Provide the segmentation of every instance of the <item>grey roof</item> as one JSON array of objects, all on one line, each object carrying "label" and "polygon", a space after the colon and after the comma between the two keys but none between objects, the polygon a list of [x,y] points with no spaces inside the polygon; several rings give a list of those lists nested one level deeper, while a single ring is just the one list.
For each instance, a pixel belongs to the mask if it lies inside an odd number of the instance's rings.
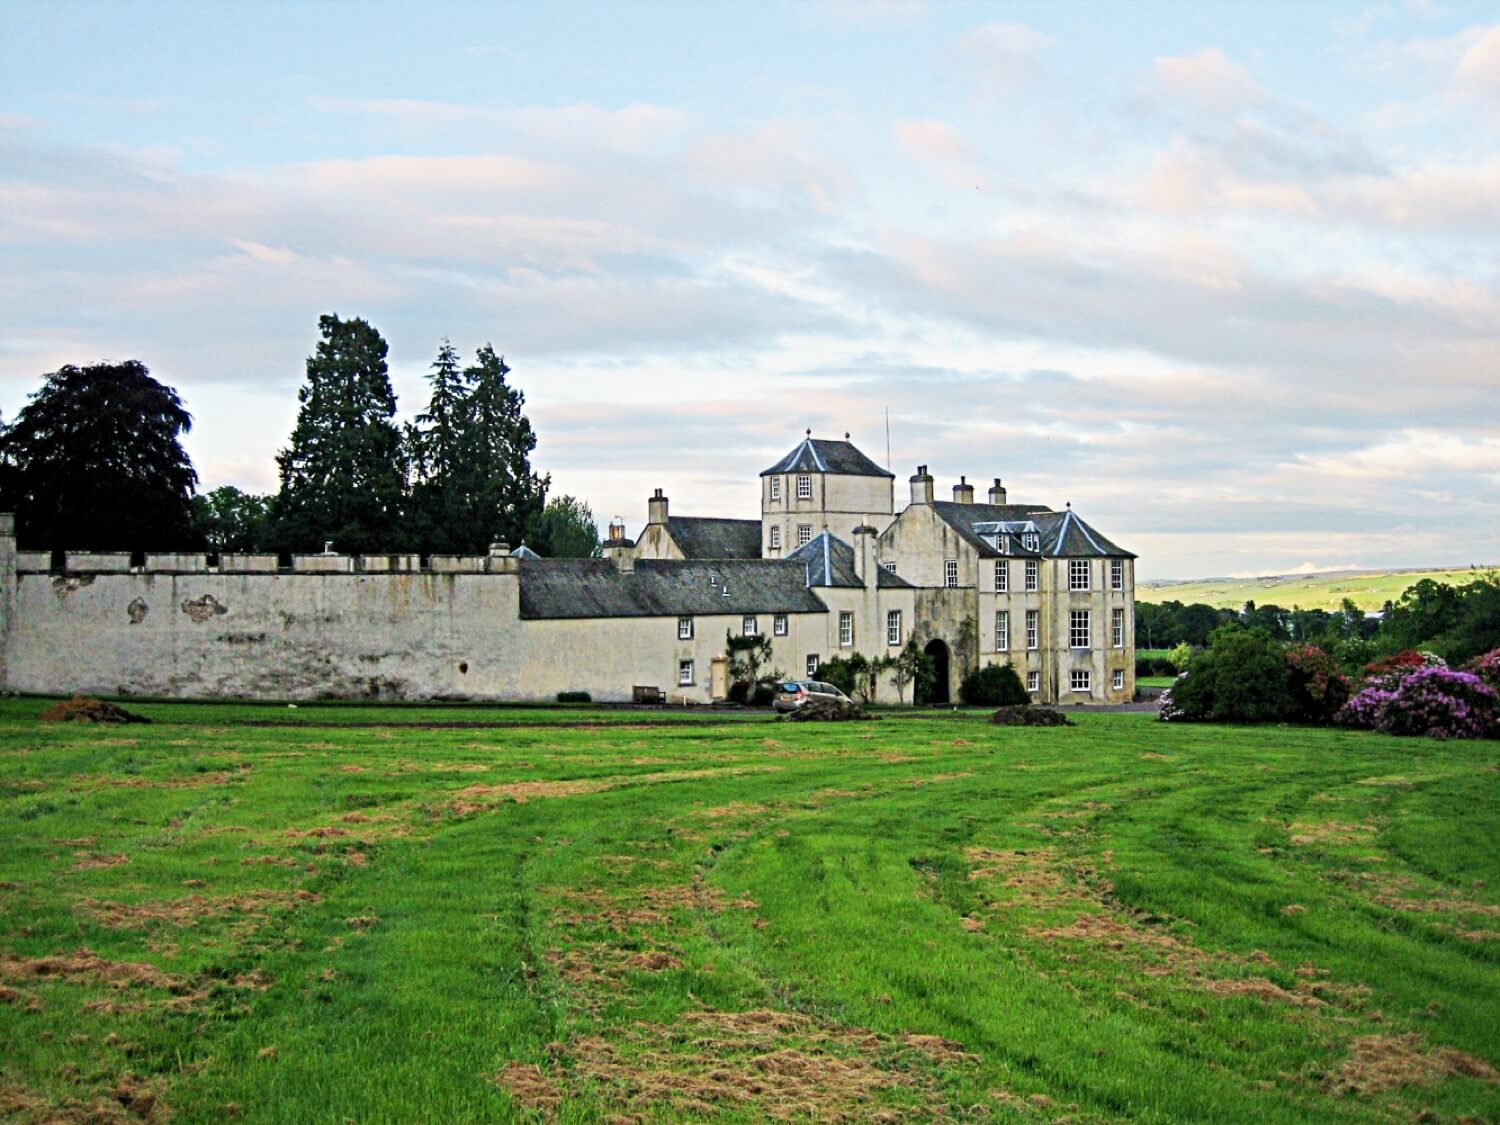
[{"label": "grey roof", "polygon": [[531,559],[540,559],[544,557],[523,543],[512,552],[512,557]]},{"label": "grey roof", "polygon": [[894,474],[880,467],[849,442],[807,438],[776,464],[760,473],[761,477],[779,474],[821,472],[846,475],[875,476],[894,479]]},{"label": "grey roof", "polygon": [[525,619],[684,616],[719,614],[826,613],[828,608],[807,586],[805,566],[789,560],[636,560],[633,573],[621,573],[612,560],[584,559],[524,560],[519,567],[520,618]]},{"label": "grey roof", "polygon": [[983,525],[1031,523],[1040,535],[1041,551],[1028,550],[1022,547],[1018,537],[1012,541],[1011,555],[1019,557],[1136,557],[1099,533],[1069,509],[1059,513],[1038,505],[1008,505],[968,504],[938,501],[932,505],[936,513],[983,557],[1000,557],[1000,553],[983,538],[980,532],[994,529]]},{"label": "grey roof", "polygon": [[757,559],[761,557],[761,520],[752,520],[668,516],[667,531],[687,559]]},{"label": "grey roof", "polygon": [[[936,514],[956,532],[982,557],[1002,557],[1002,553],[988,543],[976,529],[976,525],[1037,523],[1039,516],[1050,512],[1045,506],[1020,504],[1004,505],[934,501],[932,506]],[[1017,557],[1039,557],[1040,552],[1023,548],[1018,535],[1013,537],[1010,555]]]},{"label": "grey roof", "polygon": [[1077,516],[1070,508],[1061,513],[1053,512],[1037,519],[1042,531],[1043,550],[1047,555],[1058,557],[1136,557],[1133,553],[1125,550],[1112,542]]},{"label": "grey roof", "polygon": [[[800,561],[805,567],[807,585],[811,587],[861,587],[865,584],[858,577],[854,547],[825,531],[789,554],[787,559]],[[881,567],[877,573],[877,588],[909,588],[911,583]]]}]

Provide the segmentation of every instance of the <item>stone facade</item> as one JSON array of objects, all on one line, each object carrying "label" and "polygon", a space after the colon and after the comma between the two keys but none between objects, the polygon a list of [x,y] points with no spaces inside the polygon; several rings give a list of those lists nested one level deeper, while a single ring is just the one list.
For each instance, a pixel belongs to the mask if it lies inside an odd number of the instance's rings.
[{"label": "stone facade", "polygon": [[[17,552],[12,518],[0,515],[0,684],[13,691],[258,699],[353,698],[547,700],[562,691],[588,691],[597,701],[628,700],[636,687],[658,688],[674,703],[709,703],[725,695],[726,633],[767,635],[772,643],[770,667],[792,678],[808,677],[830,656],[893,656],[913,639],[946,669],[937,696],[956,699],[961,675],[980,664],[1010,662],[1043,702],[1124,701],[1134,691],[1133,558],[1072,515],[1033,505],[1008,505],[997,480],[988,504],[975,504],[966,481],[955,488],[955,503],[934,501],[932,478],[922,469],[911,479],[912,503],[895,513],[892,477],[849,444],[809,439],[761,476],[761,521],[671,517],[660,489],[649,501],[646,527],[636,542],[612,525],[602,560],[547,560],[499,545],[486,557],[391,555],[230,556]],[[894,703],[897,693],[887,677],[877,697]]]}]

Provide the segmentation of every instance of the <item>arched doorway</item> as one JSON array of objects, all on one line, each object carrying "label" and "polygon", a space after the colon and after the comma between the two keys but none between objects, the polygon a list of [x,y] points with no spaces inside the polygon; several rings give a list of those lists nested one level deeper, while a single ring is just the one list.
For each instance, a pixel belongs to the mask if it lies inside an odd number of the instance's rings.
[{"label": "arched doorway", "polygon": [[923,697],[915,702],[931,704],[950,704],[949,671],[950,658],[948,646],[941,640],[935,639],[926,645],[924,652],[932,661],[934,676],[933,682],[928,688]]}]

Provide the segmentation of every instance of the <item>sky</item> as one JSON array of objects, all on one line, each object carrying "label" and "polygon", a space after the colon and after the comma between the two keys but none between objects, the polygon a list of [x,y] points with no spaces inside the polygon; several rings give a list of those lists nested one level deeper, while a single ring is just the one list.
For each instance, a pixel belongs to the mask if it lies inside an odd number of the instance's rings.
[{"label": "sky", "polygon": [[758,516],[758,475],[804,435],[851,440],[896,474],[898,507],[917,464],[929,465],[941,495],[963,475],[983,489],[1000,476],[1013,501],[1065,505],[1139,556],[1139,579],[1500,562],[1500,9],[1491,3],[945,3],[812,0],[802,3],[103,3],[9,0],[0,16],[0,414],[8,420],[59,365],[137,358],[183,396],[196,422],[186,442],[203,487],[272,491],[321,313],[365,317],[385,335],[403,418],[425,406],[425,376],[444,337],[466,356],[487,342],[506,357],[539,439],[532,464],[564,492],[637,530],[657,486],[681,515]]}]

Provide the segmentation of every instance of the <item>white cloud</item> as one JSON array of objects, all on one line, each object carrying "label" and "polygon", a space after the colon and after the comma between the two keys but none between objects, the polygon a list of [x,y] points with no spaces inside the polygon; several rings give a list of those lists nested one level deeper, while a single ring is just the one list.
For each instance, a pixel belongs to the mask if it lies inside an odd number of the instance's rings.
[{"label": "white cloud", "polygon": [[1459,89],[1468,94],[1500,103],[1500,24],[1481,32],[1459,61],[1455,74],[1455,82]]},{"label": "white cloud", "polygon": [[1155,81],[1161,90],[1170,96],[1196,103],[1205,108],[1221,112],[1237,110],[1263,101],[1266,95],[1244,67],[1230,59],[1218,47],[1208,47],[1189,55],[1156,57],[1153,66]]},{"label": "white cloud", "polygon": [[1057,42],[1054,38],[1022,24],[1007,22],[992,22],[974,28],[959,38],[958,47],[960,55],[978,68],[982,85],[992,92],[1005,92],[1028,83],[1036,73],[1040,55]]}]

